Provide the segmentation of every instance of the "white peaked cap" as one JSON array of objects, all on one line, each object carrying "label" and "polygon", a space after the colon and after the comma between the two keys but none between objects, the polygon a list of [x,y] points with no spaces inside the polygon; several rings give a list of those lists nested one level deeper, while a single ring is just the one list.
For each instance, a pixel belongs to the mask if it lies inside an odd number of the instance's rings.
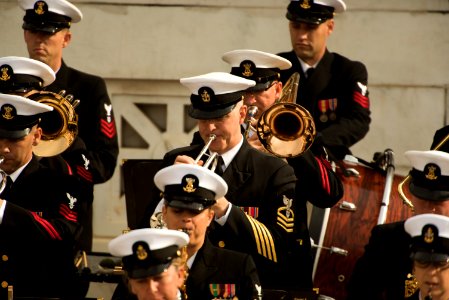
[{"label": "white peaked cap", "polygon": [[277,68],[281,70],[289,69],[292,65],[290,61],[284,58],[274,54],[269,53],[256,50],[246,49],[239,49],[237,50],[230,51],[223,54],[222,59],[233,67],[239,67],[242,62],[246,60],[250,60],[255,64],[256,68]]},{"label": "white peaked cap", "polygon": [[222,197],[227,193],[228,187],[224,179],[209,169],[198,165],[188,164],[174,164],[174,165],[164,168],[157,172],[154,178],[154,181],[157,187],[162,191],[164,191],[167,185],[183,185],[183,178],[187,175],[194,175],[198,180],[198,185],[203,188],[215,193],[215,199],[218,199]]},{"label": "white peaked cap", "polygon": [[109,242],[108,247],[109,252],[114,256],[121,257],[128,256],[133,254],[133,246],[136,242],[141,241],[147,243],[151,251],[162,249],[175,245],[179,248],[187,245],[189,241],[189,237],[186,233],[176,230],[148,228],[144,228],[142,229],[137,229],[121,235],[115,238]]},{"label": "white peaked cap", "polygon": [[443,237],[444,238],[449,239],[449,217],[441,215],[435,214],[422,214],[411,217],[405,221],[404,226],[406,232],[412,237],[421,236],[423,227],[429,224],[431,224],[438,228],[438,233],[439,237]]},{"label": "white peaked cap", "polygon": [[[81,21],[83,17],[82,12],[74,5],[68,1],[64,0],[43,0],[48,5],[48,9],[50,12],[69,17],[72,23],[76,23]],[[34,9],[35,3],[41,0],[18,0],[19,6],[24,10],[29,10]]]},{"label": "white peaked cap", "polygon": [[212,89],[216,95],[232,93],[239,91],[243,91],[250,87],[255,86],[255,81],[246,79],[233,75],[223,72],[213,72],[197,76],[185,78],[180,78],[180,83],[189,89],[192,94],[198,95],[198,90],[202,87],[208,87]]},{"label": "white peaked cap", "polygon": [[414,169],[421,171],[424,171],[425,167],[430,163],[436,164],[440,167],[441,171],[441,175],[445,176],[449,176],[449,153],[440,151],[431,150],[425,151],[421,151],[411,150],[405,152],[405,156],[410,162]]},{"label": "white peaked cap", "polygon": [[31,116],[46,112],[52,111],[54,107],[41,103],[37,102],[21,96],[16,95],[2,94],[0,92],[0,107],[4,105],[8,104],[14,107],[16,111],[18,116]]},{"label": "white peaked cap", "polygon": [[55,73],[48,65],[44,63],[30,58],[13,56],[8,56],[6,57],[0,57],[0,66],[5,65],[9,65],[13,70],[14,74],[20,74],[31,75],[40,78],[43,82],[43,87],[50,85],[55,79]]}]

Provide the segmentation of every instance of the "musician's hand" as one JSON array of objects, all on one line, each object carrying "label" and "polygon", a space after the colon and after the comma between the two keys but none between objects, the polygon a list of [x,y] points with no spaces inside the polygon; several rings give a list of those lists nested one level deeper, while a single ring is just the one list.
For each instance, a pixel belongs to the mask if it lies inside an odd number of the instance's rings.
[{"label": "musician's hand", "polygon": [[216,203],[212,207],[212,209],[215,213],[215,218],[219,219],[220,218],[224,216],[227,210],[229,205],[229,201],[224,197],[218,199]]},{"label": "musician's hand", "polygon": [[[191,157],[186,155],[180,155],[176,157],[174,164],[195,164],[195,160]],[[198,163],[198,165],[202,166],[203,165],[203,161],[201,159]]]}]

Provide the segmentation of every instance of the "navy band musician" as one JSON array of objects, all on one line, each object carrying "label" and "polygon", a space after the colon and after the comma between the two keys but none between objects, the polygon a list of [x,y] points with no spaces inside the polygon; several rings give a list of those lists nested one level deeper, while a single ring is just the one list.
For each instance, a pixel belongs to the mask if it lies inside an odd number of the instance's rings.
[{"label": "navy band musician", "polygon": [[[404,229],[404,221],[380,225],[376,225],[371,232],[371,236],[363,254],[356,263],[347,288],[348,299],[385,299],[400,299],[412,297],[416,290],[412,274],[412,263],[409,252],[411,239]],[[414,208],[414,215],[430,213],[449,216],[449,187],[448,183],[449,175],[449,153],[430,149],[429,151],[407,151],[405,154],[413,167],[409,174],[410,179],[406,187],[408,197]]]},{"label": "navy band musician", "polygon": [[0,169],[4,180],[0,197],[0,246],[2,259],[0,270],[0,299],[7,299],[9,288],[15,297],[29,297],[35,299],[39,297],[74,299],[79,299],[79,280],[73,257],[73,249],[80,230],[78,219],[79,208],[82,201],[80,187],[76,178],[45,167],[40,164],[32,149],[39,144],[42,132],[39,123],[53,107],[16,95],[0,94]]},{"label": "navy band musician", "polygon": [[[165,155],[163,166],[169,166],[175,163],[185,163],[196,164],[195,158],[199,159],[198,164],[206,163],[209,156],[198,157],[207,143],[209,155],[218,154],[212,165],[216,173],[222,176],[228,186],[227,194],[212,206],[215,216],[208,235],[212,243],[219,247],[251,254],[256,265],[263,288],[291,290],[296,289],[308,289],[312,287],[311,277],[310,250],[307,246],[310,241],[308,234],[296,227],[297,219],[305,216],[305,212],[301,211],[296,202],[296,178],[293,168],[281,159],[253,148],[242,135],[241,128],[246,116],[247,107],[242,103],[246,89],[255,85],[254,81],[223,72],[214,72],[179,80],[191,91],[191,104],[188,115],[198,120],[199,133],[204,142],[190,146],[172,150]],[[146,221],[154,210],[154,206],[149,208],[150,213]]]},{"label": "navy band musician", "polygon": [[[29,57],[43,62],[52,68],[56,75],[56,80],[44,89],[58,94],[62,90],[81,101],[75,110],[78,115],[78,133],[71,147],[63,152],[62,156],[69,165],[69,172],[79,178],[83,185],[84,198],[90,201],[84,201],[79,221],[83,224],[83,229],[78,246],[81,250],[92,251],[92,206],[94,185],[106,182],[111,178],[115,170],[119,151],[116,126],[111,101],[109,97],[104,79],[97,76],[80,71],[67,65],[63,58],[63,50],[69,46],[72,40],[71,25],[80,22],[83,18],[83,14],[75,5],[65,0],[18,0],[20,8],[26,12],[23,18],[24,39],[27,47]],[[59,168],[59,164],[54,164],[51,159],[46,159],[48,167]]]},{"label": "navy band musician", "polygon": [[292,68],[285,70],[281,70],[281,80],[285,83],[294,72],[299,72],[300,78],[296,102],[306,108],[312,115],[315,121],[318,133],[316,143],[320,142],[326,147],[332,160],[340,160],[352,152],[348,149],[363,138],[368,133],[370,122],[370,108],[368,88],[368,75],[366,67],[363,63],[351,60],[346,57],[334,52],[330,52],[327,47],[327,41],[334,30],[335,24],[334,15],[346,11],[346,4],[341,0],[293,0],[288,4],[286,16],[289,21],[289,29],[292,47],[291,51],[277,54],[287,59],[292,63]]}]

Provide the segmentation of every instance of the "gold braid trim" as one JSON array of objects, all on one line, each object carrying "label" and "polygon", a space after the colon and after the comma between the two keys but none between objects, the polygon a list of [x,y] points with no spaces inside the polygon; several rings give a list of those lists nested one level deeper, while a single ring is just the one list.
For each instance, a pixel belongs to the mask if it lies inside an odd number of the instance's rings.
[{"label": "gold braid trim", "polygon": [[277,263],[277,256],[275,248],[273,239],[271,234],[264,224],[261,223],[247,214],[245,214],[249,221],[253,229],[254,236],[257,246],[258,253],[263,256]]}]

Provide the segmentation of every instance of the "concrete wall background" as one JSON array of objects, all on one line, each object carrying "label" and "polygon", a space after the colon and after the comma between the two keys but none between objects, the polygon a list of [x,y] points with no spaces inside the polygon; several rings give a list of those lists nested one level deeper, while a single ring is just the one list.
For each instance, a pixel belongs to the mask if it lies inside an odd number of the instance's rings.
[{"label": "concrete wall background", "polygon": [[[188,103],[188,92],[178,84],[179,78],[214,71],[229,71],[228,67],[220,58],[225,51],[241,48],[250,48],[275,53],[291,49],[285,12],[288,1],[252,0],[157,0],[103,1],[73,0],[84,14],[83,22],[72,25],[73,39],[64,56],[68,64],[81,70],[99,75],[106,79],[117,117],[126,114],[126,101],[133,101],[136,95],[157,95],[165,103],[175,103],[166,96],[174,97]],[[410,168],[402,153],[409,149],[424,150],[430,147],[434,131],[448,123],[449,49],[449,0],[403,0],[391,1],[347,0],[348,11],[336,17],[336,28],[329,42],[329,49],[365,63],[369,72],[369,85],[373,122],[366,138],[353,147],[354,154],[369,161],[375,152],[390,148],[396,152],[396,165],[399,173],[405,173]],[[124,201],[120,189],[120,177],[115,178],[110,182],[97,188],[95,205],[97,213],[95,226],[98,248],[104,250],[105,243],[125,225]],[[27,56],[21,27],[23,14],[14,0],[0,0],[1,56],[12,55]],[[157,151],[122,149],[119,159],[160,157],[167,149],[184,144],[190,139],[188,133],[180,137],[174,132],[163,137],[164,143]],[[175,118],[172,122],[176,125],[181,120]],[[133,97],[122,97],[131,93]]]}]

